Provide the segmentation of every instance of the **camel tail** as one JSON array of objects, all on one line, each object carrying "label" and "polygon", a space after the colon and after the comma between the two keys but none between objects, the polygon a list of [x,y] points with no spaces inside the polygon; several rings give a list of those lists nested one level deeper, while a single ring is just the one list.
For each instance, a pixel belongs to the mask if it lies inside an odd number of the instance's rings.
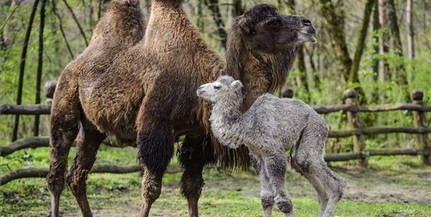
[{"label": "camel tail", "polygon": [[140,164],[145,166],[148,169],[153,172],[159,173],[163,173],[166,169],[173,155],[174,149],[174,144],[173,127],[165,122],[159,122],[151,125],[148,125],[140,130],[138,134],[138,160]]}]

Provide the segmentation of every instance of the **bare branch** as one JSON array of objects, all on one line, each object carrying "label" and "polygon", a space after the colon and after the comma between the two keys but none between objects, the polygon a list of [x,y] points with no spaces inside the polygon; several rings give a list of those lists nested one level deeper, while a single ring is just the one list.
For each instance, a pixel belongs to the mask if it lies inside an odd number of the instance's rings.
[{"label": "bare branch", "polygon": [[56,0],[52,0],[52,10],[54,14],[55,14],[59,21],[59,25],[60,31],[65,41],[66,46],[72,59],[74,59],[74,55],[72,51],[71,47],[66,37],[66,35],[63,26],[63,22],[61,17],[59,13],[58,15],[57,9],[58,10],[56,6]]},{"label": "bare branch", "polygon": [[23,1],[18,1],[18,3],[11,12],[8,16],[3,24],[0,28],[0,31],[1,33],[8,22],[12,17],[13,15],[17,10]]},{"label": "bare branch", "polygon": [[88,41],[84,31],[73,10],[67,2],[68,1],[64,0],[63,1],[71,14],[73,19],[77,25],[79,30],[85,41],[85,45],[88,46]]}]

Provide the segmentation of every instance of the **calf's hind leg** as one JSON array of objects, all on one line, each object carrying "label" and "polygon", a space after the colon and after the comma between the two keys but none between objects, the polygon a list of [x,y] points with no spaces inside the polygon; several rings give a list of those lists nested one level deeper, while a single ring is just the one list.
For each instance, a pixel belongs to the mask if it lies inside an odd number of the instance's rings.
[{"label": "calf's hind leg", "polygon": [[305,177],[306,177],[316,190],[320,208],[319,213],[319,217],[330,217],[334,211],[337,203],[342,197],[346,185],[346,181],[330,169],[326,164],[323,157],[323,149],[326,138],[319,138],[319,135],[313,137],[312,134],[304,134],[311,136],[303,139],[299,145],[298,144],[292,156],[292,166]]},{"label": "calf's hind leg", "polygon": [[107,136],[98,131],[92,124],[87,121],[83,121],[81,133],[78,137],[76,147],[77,145],[77,152],[75,157],[73,161],[73,164],[66,178],[67,183],[77,201],[82,213],[84,217],[92,216],[91,210],[89,204],[87,197],[86,188],[86,184],[87,176],[91,169],[96,159],[97,150],[102,142]]}]

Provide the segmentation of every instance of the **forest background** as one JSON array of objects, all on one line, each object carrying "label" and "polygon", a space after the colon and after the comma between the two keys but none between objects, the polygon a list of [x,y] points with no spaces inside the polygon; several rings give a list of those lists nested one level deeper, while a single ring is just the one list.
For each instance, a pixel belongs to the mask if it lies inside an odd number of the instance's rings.
[{"label": "forest background", "polygon": [[[256,1],[234,0],[185,0],[184,6],[190,18],[194,22],[209,45],[223,57],[227,33],[234,18],[258,3],[267,3],[275,5],[281,13],[306,15],[312,21],[317,30],[318,44],[306,44],[300,49],[295,65],[286,82],[286,87],[292,87],[296,97],[311,105],[326,105],[343,104],[344,91],[350,87],[358,90],[360,105],[371,105],[410,102],[410,92],[414,89],[424,90],[424,103],[430,105],[431,89],[431,63],[428,59],[431,55],[431,2],[427,0],[361,0],[357,1],[329,0],[276,0]],[[98,20],[104,13],[107,0],[1,0],[0,5],[0,104],[47,104],[43,92],[43,84],[50,80],[56,80],[65,66],[85,49]],[[3,143],[30,136],[47,135],[47,116],[4,116],[0,117],[0,137]],[[407,111],[377,115],[363,113],[363,126],[389,125],[394,126],[411,126],[413,119],[407,116]],[[387,141],[387,136],[373,136],[368,145],[382,147],[389,142],[393,144],[412,144],[412,136],[398,135]],[[325,117],[331,129],[345,128],[345,114],[341,113],[336,115],[329,115]],[[349,151],[352,142],[335,142],[337,151]],[[141,0],[141,6],[148,18],[151,4],[151,0]]]}]

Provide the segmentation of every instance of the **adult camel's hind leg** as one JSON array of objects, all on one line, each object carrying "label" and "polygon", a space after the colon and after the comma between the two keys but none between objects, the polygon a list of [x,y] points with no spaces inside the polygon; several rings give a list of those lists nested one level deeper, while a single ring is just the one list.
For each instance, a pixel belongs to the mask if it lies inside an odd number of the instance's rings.
[{"label": "adult camel's hind leg", "polygon": [[77,145],[77,152],[70,170],[66,177],[66,182],[71,190],[78,203],[81,210],[83,216],[86,217],[92,216],[91,210],[88,201],[86,191],[86,184],[87,176],[91,169],[96,159],[97,150],[102,142],[107,136],[98,131],[88,120],[84,120],[82,124],[82,128],[78,137],[76,147]]},{"label": "adult camel's hind leg", "polygon": [[292,158],[292,166],[305,177],[306,177],[316,190],[320,208],[319,213],[319,217],[328,217],[332,215],[337,203],[342,197],[347,182],[330,169],[326,164],[323,157],[323,150],[327,138],[325,132],[327,132],[317,129],[313,129],[311,130],[305,130],[301,141],[295,148]]},{"label": "adult camel's hind leg", "polygon": [[261,187],[261,191],[260,195],[261,199],[261,205],[263,209],[264,213],[264,217],[271,217],[272,215],[272,209],[275,202],[274,199],[275,194],[274,189],[271,184],[269,176],[265,168],[263,159],[259,156],[250,151],[249,153],[252,164],[256,171],[259,177]]},{"label": "adult camel's hind leg", "polygon": [[49,172],[47,176],[47,181],[48,189],[51,195],[51,217],[59,217],[59,204],[60,196],[64,188],[65,180],[65,175],[67,164],[67,159],[70,148],[75,140],[79,130],[79,125],[81,113],[78,94],[77,90],[76,79],[72,78],[71,73],[64,73],[59,80],[52,104],[50,119],[50,140],[49,144],[50,160]]},{"label": "adult camel's hind leg", "polygon": [[213,152],[212,149],[211,144],[209,144],[210,139],[206,139],[204,133],[197,135],[187,135],[184,140],[182,145],[179,151],[179,160],[181,164],[185,169],[181,179],[181,191],[183,196],[187,198],[188,204],[189,217],[198,217],[198,201],[200,197],[202,188],[204,184],[204,180],[202,176],[202,172],[204,167],[206,163],[214,162]]}]

